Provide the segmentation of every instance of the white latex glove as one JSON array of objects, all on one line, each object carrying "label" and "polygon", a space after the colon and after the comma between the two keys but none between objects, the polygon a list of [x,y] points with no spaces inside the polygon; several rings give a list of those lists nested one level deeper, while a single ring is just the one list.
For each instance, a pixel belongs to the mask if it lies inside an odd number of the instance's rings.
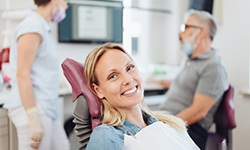
[{"label": "white latex glove", "polygon": [[36,107],[32,107],[34,108],[29,108],[31,109],[26,110],[27,115],[29,119],[29,127],[32,143],[31,142],[31,147],[34,149],[38,149],[42,139],[43,135],[43,128],[40,120],[38,116],[38,111]]}]

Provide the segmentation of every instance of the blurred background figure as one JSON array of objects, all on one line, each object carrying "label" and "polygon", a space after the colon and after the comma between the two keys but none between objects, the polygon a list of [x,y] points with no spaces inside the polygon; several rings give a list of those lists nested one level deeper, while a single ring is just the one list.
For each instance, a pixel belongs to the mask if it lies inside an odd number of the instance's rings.
[{"label": "blurred background figure", "polygon": [[23,21],[16,28],[13,36],[13,40],[11,44],[10,57],[10,64],[12,71],[12,88],[9,100],[3,106],[8,109],[8,113],[17,130],[18,138],[18,149],[21,150],[37,149],[44,150],[69,150],[69,143],[61,122],[58,118],[57,106],[58,108],[59,78],[60,71],[59,64],[58,55],[56,47],[56,41],[52,35],[51,26],[51,22],[57,23],[63,20],[66,16],[65,10],[68,8],[67,3],[63,0],[34,0],[37,7],[36,11],[31,11]]},{"label": "blurred background figure", "polygon": [[205,149],[206,142],[208,134],[207,132],[213,122],[213,118],[224,92],[228,89],[229,84],[226,71],[221,61],[220,57],[216,54],[216,50],[211,47],[217,28],[216,23],[212,15],[207,12],[203,11],[189,10],[186,14],[180,30],[179,36],[181,44],[181,48],[188,58],[184,66],[173,82],[163,80],[159,82],[167,88],[169,88],[165,102],[161,105],[161,109],[169,112],[184,120],[188,125],[188,132],[197,145],[202,149]]}]

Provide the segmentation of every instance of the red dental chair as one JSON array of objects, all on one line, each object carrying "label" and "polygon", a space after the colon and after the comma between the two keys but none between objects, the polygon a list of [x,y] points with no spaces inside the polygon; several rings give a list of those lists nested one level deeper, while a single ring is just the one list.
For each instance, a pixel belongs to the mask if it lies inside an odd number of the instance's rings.
[{"label": "red dental chair", "polygon": [[234,93],[234,89],[232,85],[229,85],[229,86],[228,90],[224,93],[223,98],[220,105],[219,106],[214,118],[215,128],[215,132],[213,133],[209,133],[209,135],[206,146],[206,150],[232,150],[232,131],[235,127],[236,129],[236,124],[234,114],[234,104],[233,99]]},{"label": "red dental chair", "polygon": [[99,115],[100,117],[100,103],[98,98],[90,89],[85,79],[83,72],[83,65],[72,59],[68,58],[66,59],[65,59],[61,65],[65,76],[70,84],[72,89],[72,101],[77,104],[75,104],[75,107],[73,113],[74,118],[73,121],[75,125],[75,129],[77,137],[79,138],[79,142],[81,146],[80,149],[85,149],[89,140],[90,136],[91,133],[94,128],[100,124]]}]

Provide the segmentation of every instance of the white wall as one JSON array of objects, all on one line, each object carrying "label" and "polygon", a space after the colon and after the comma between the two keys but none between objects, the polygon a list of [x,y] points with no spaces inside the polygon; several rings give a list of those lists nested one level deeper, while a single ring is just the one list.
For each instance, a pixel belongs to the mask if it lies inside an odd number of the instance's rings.
[{"label": "white wall", "polygon": [[214,43],[215,47],[219,49],[227,70],[228,72],[229,79],[235,88],[235,100],[236,116],[237,128],[233,132],[233,150],[248,150],[250,146],[250,141],[249,143],[250,135],[250,108],[249,110],[250,102],[250,97],[244,97],[239,93],[241,89],[249,88],[249,61],[250,29],[250,20],[249,16],[250,12],[249,5],[250,7],[250,1],[242,0],[224,0],[222,3],[222,16],[221,29],[216,39],[216,42]]}]

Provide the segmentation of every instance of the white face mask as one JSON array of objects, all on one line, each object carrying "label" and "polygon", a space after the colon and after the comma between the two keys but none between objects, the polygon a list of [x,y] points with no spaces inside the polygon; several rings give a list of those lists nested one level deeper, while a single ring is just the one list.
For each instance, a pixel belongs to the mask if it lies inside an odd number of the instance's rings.
[{"label": "white face mask", "polygon": [[189,56],[190,56],[195,49],[196,49],[197,45],[195,44],[191,44],[193,43],[195,38],[195,37],[200,33],[196,31],[197,32],[194,32],[190,38],[185,41],[184,42],[181,47],[181,48],[186,55]]},{"label": "white face mask", "polygon": [[53,9],[52,16],[53,14],[53,18],[52,21],[56,23],[58,23],[62,21],[66,16],[66,10],[62,7],[61,6],[59,10]]}]

